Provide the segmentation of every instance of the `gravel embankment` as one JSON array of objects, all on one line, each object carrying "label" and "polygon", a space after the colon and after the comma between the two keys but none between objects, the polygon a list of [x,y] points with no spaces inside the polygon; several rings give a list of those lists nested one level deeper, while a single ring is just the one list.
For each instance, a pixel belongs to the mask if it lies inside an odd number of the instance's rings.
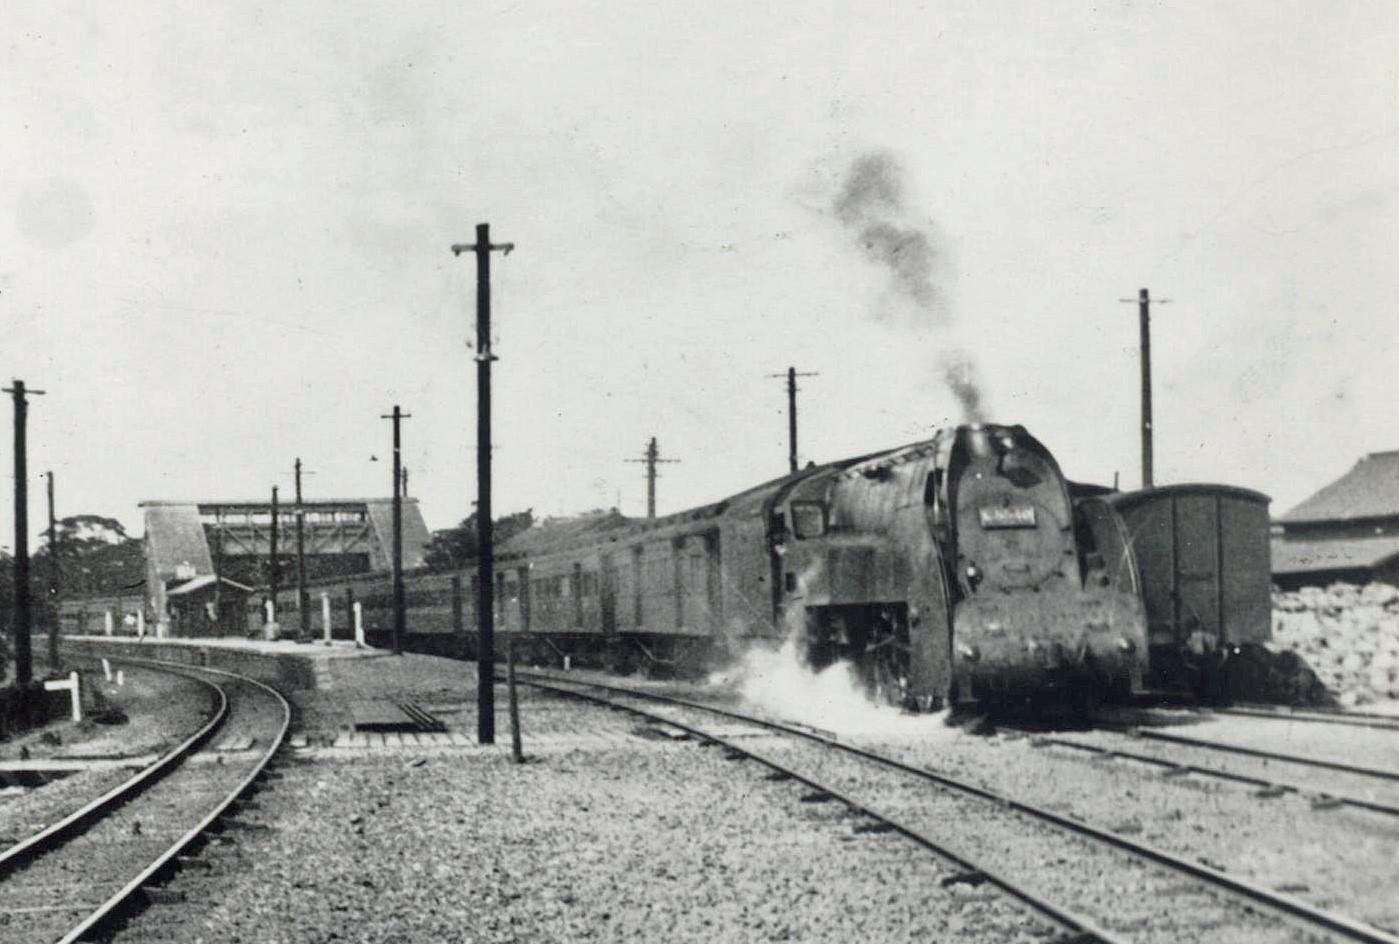
[{"label": "gravel embankment", "polygon": [[[189,900],[148,910],[117,940],[415,942],[904,940],[1037,941],[1051,934],[1045,922],[987,887],[948,881],[954,871],[895,835],[856,831],[862,823],[833,804],[803,804],[801,785],[767,780],[758,765],[726,763],[719,751],[659,737],[614,712],[526,693],[523,704],[530,763],[516,767],[502,749],[466,748],[455,754],[414,757],[413,750],[343,759],[331,751],[307,752],[287,763],[230,839],[205,853],[212,868],[186,870],[170,888]],[[588,732],[590,748],[569,748],[561,737]]]}]

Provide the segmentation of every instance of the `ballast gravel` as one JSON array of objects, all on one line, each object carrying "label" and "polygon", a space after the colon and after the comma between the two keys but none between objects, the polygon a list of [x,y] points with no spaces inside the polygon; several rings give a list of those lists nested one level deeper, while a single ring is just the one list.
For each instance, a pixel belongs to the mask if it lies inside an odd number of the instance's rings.
[{"label": "ballast gravel", "polygon": [[719,750],[671,740],[607,711],[535,697],[525,706],[536,727],[560,723],[618,735],[588,748],[546,748],[519,766],[503,751],[489,748],[415,757],[412,751],[340,757],[329,751],[291,759],[242,819],[253,823],[231,831],[170,885],[180,904],[148,910],[118,941],[254,942],[823,941],[947,940],[989,942],[1052,940],[1054,926],[894,834],[869,831],[869,823],[834,804],[803,804],[804,786],[766,779],[760,765],[728,763]]},{"label": "ballast gravel", "polygon": [[[24,759],[38,762],[57,759],[70,761],[136,759],[162,754],[195,732],[208,719],[212,703],[207,688],[187,678],[143,669],[126,668],[123,686],[106,680],[101,670],[83,672],[83,684],[89,687],[84,709],[118,710],[121,723],[100,725],[89,718],[77,723],[65,722],[0,744],[0,759],[22,763]],[[94,766],[29,789],[0,793],[0,844],[21,840],[80,807],[134,774],[134,767]]]}]

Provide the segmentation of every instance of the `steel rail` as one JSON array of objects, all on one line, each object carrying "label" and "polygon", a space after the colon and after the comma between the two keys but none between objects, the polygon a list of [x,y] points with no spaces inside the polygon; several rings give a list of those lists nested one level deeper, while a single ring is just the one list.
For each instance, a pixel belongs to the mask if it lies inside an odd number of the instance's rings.
[{"label": "steel rail", "polygon": [[1096,754],[1105,757],[1116,757],[1167,768],[1169,775],[1194,774],[1256,786],[1265,789],[1273,789],[1321,800],[1365,809],[1389,815],[1399,816],[1399,806],[1381,803],[1354,796],[1236,773],[1218,768],[1190,764],[1113,747],[1090,744],[1069,739],[1027,732],[1031,746],[1060,746]]},{"label": "steel rail", "polygon": [[1375,713],[1320,709],[1269,708],[1256,706],[1234,706],[1213,709],[1214,714],[1265,718],[1273,720],[1312,722],[1373,729],[1399,731],[1399,717]]},{"label": "steel rail", "polygon": [[1361,766],[1276,752],[1224,742],[1219,742],[1182,735],[1164,733],[1132,725],[1122,725],[1102,723],[1104,727],[1144,739],[1184,745],[1223,752],[1287,762],[1299,765],[1339,771],[1391,781],[1399,781],[1399,771]]},{"label": "steel rail", "polygon": [[1056,825],[1071,832],[1089,837],[1152,862],[1190,875],[1252,903],[1264,906],[1281,915],[1368,944],[1399,944],[1399,937],[1345,916],[1315,907],[1291,896],[1273,891],[1229,875],[1220,870],[1184,859],[1166,851],[1093,826],[1079,819],[1057,813],[928,769],[916,767],[862,748],[773,721],[693,701],[596,682],[565,680],[570,684],[578,684],[707,712],[817,742],[919,777],[953,790],[981,798]]},{"label": "steel rail", "polygon": [[[1016,885],[1013,881],[945,846],[926,834],[801,773],[745,748],[731,740],[671,718],[600,696],[570,689],[546,682],[522,674],[516,677],[522,683],[559,694],[626,711],[653,722],[679,729],[700,740],[722,746],[732,754],[755,760],[784,777],[801,783],[841,803],[854,812],[874,820],[953,864],[965,873],[981,877],[1010,896],[1074,933],[1074,937],[1068,940],[1060,939],[1065,944],[1125,944],[1125,939],[1097,926],[1088,918],[1071,913]],[[592,685],[630,696],[641,693],[589,682],[576,682],[569,680],[566,684]],[[663,701],[671,701],[665,697],[648,693],[642,697]],[[751,720],[733,715],[737,720]]]},{"label": "steel rail", "polygon": [[[198,666],[193,671],[218,675],[262,689],[273,697],[281,709],[282,719],[270,746],[254,764],[250,772],[198,823],[183,834],[135,877],[101,904],[62,938],[57,944],[74,944],[115,917],[142,888],[169,866],[187,848],[205,833],[214,822],[240,798],[265,771],[269,763],[282,746],[291,722],[291,709],[286,699],[275,689],[255,679],[222,670]],[[120,659],[125,663],[152,666],[165,666],[152,660]]]},{"label": "steel rail", "polygon": [[211,738],[227,719],[228,697],[220,686],[177,669],[161,666],[158,670],[199,682],[212,690],[215,697],[214,709],[209,720],[181,743],[132,776],[70,814],[0,853],[0,881],[39,856],[54,851],[67,841],[136,796],[169,772],[186,757]]}]

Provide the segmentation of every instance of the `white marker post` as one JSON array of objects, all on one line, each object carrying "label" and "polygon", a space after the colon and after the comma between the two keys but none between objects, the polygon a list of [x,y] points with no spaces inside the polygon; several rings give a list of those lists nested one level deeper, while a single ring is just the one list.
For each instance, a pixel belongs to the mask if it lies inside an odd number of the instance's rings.
[{"label": "white marker post", "polygon": [[65,681],[54,680],[44,682],[44,688],[48,691],[57,691],[68,690],[70,694],[71,719],[74,723],[82,720],[78,673],[73,670]]},{"label": "white marker post", "polygon": [[137,623],[137,633],[138,639],[144,640],[146,632],[144,608],[138,610],[136,615]]},{"label": "white marker post", "polygon": [[114,620],[112,611],[109,609],[104,612],[104,634],[109,637],[114,635]]},{"label": "white marker post", "polygon": [[324,645],[331,646],[332,638],[331,615],[331,601],[328,593],[324,592],[321,595]]},{"label": "white marker post", "polygon": [[358,601],[353,602],[353,614],[354,636],[355,644],[357,648],[362,648],[366,646],[364,634],[362,604]]},{"label": "white marker post", "polygon": [[118,669],[116,673],[116,681],[119,688],[124,686],[124,669]]},{"label": "white marker post", "polygon": [[112,671],[110,661],[105,656],[101,660],[105,678],[108,682],[112,681]]}]

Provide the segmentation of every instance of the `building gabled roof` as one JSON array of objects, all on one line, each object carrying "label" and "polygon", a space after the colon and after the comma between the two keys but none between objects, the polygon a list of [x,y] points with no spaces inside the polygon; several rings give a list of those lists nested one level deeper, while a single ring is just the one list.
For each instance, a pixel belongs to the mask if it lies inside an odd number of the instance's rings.
[{"label": "building gabled roof", "polygon": [[1274,574],[1297,574],[1324,571],[1374,568],[1399,555],[1399,535],[1385,535],[1371,537],[1338,539],[1334,538],[1307,540],[1273,538],[1271,545],[1272,570]]},{"label": "building gabled roof", "polygon": [[251,593],[253,588],[225,577],[217,577],[212,574],[202,574],[170,587],[167,591],[167,596],[178,596],[192,593],[217,583],[246,593]]},{"label": "building gabled roof", "polygon": [[569,517],[543,519],[501,543],[498,552],[503,554],[514,552],[537,554],[554,547],[565,545],[588,534],[624,526],[635,521],[622,515],[614,509]]},{"label": "building gabled roof", "polygon": [[1399,516],[1399,450],[1367,454],[1345,475],[1324,487],[1278,519],[1285,525],[1314,522],[1341,521]]}]

